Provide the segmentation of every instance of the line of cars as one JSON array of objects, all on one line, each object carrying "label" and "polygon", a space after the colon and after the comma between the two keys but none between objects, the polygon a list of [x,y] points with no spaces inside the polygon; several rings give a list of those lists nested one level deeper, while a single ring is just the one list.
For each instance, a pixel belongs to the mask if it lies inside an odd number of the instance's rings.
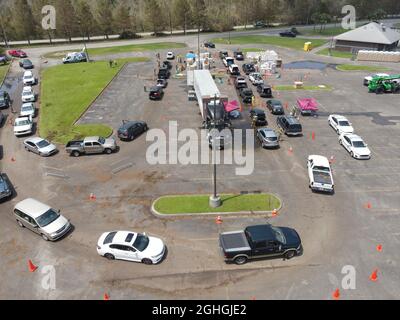
[{"label": "line of cars", "polygon": [[173,66],[171,62],[171,60],[175,60],[175,54],[172,52],[168,52],[166,56],[167,60],[163,61],[163,62],[159,69],[158,74],[156,85],[150,88],[149,93],[149,99],[152,100],[162,100],[163,97],[165,93],[164,94],[164,89],[166,89],[168,85],[168,79],[170,78],[171,74],[171,70]]}]

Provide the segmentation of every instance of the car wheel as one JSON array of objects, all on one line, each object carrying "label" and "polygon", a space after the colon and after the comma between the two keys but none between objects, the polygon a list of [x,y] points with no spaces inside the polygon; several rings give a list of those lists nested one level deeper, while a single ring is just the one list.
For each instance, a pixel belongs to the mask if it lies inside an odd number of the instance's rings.
[{"label": "car wheel", "polygon": [[354,153],[355,152],[352,152],[350,153],[352,158],[355,158]]},{"label": "car wheel", "polygon": [[25,146],[25,150],[28,152],[31,152],[29,148]]},{"label": "car wheel", "polygon": [[343,145],[343,144],[342,140],[339,140],[339,143],[342,147]]},{"label": "car wheel", "polygon": [[75,151],[71,154],[75,157],[79,157],[80,156],[80,152],[79,151]]},{"label": "car wheel", "polygon": [[111,261],[111,260],[115,260],[115,256],[111,254],[108,253],[104,255],[105,258]]},{"label": "car wheel", "polygon": [[107,149],[106,148],[105,153],[109,155],[112,154],[112,150],[111,149]]},{"label": "car wheel", "polygon": [[339,136],[340,134],[340,130],[338,128],[336,131]]},{"label": "car wheel", "polygon": [[234,259],[235,264],[239,265],[243,265],[247,263],[248,259],[248,258],[244,256],[241,256]]},{"label": "car wheel", "polygon": [[22,228],[26,228],[25,227],[22,223],[21,221],[17,220],[18,225]]},{"label": "car wheel", "polygon": [[41,234],[42,239],[46,241],[49,241],[49,239],[45,234]]},{"label": "car wheel", "polygon": [[289,260],[295,257],[296,255],[295,251],[290,251],[285,254],[285,259]]},{"label": "car wheel", "polygon": [[148,259],[143,259],[142,262],[143,264],[148,265],[153,265],[153,264],[152,260]]}]

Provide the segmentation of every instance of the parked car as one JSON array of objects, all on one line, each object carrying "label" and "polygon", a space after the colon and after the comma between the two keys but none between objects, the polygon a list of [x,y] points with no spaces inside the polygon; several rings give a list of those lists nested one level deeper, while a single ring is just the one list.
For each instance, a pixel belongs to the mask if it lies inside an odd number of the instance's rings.
[{"label": "parked car", "polygon": [[26,86],[32,86],[36,84],[36,79],[32,72],[33,71],[25,71],[23,77],[23,84]]},{"label": "parked car", "polygon": [[68,53],[66,57],[64,58],[63,59],[63,64],[69,64],[76,63],[87,62],[87,56],[85,52],[74,52],[72,53]]},{"label": "parked car", "polygon": [[271,86],[266,84],[262,84],[257,87],[257,92],[259,93],[260,97],[265,98],[271,98],[273,97],[272,90]]},{"label": "parked car", "polygon": [[15,136],[20,137],[18,136],[23,136],[32,134],[33,130],[33,122],[31,117],[19,117],[15,119],[14,124],[14,132]]},{"label": "parked car", "polygon": [[302,131],[302,126],[298,120],[294,117],[290,116],[279,116],[277,119],[277,123],[278,127],[282,129],[284,133],[288,136],[299,136],[303,134]]},{"label": "parked car", "polygon": [[226,262],[233,262],[238,265],[245,265],[249,260],[262,258],[281,257],[289,259],[302,255],[303,249],[300,237],[294,229],[283,227],[277,227],[267,224],[265,225],[251,226],[242,231],[230,232],[222,233],[219,238],[220,246]]},{"label": "parked car", "polygon": [[14,215],[19,226],[30,230],[40,235],[46,241],[55,241],[66,235],[72,227],[70,221],[60,214],[60,212],[53,209],[49,206],[31,198],[20,202],[14,207]]},{"label": "parked car", "polygon": [[231,65],[235,64],[234,58],[230,57],[225,57],[223,60],[223,62],[224,66],[228,68]]},{"label": "parked car", "polygon": [[167,60],[174,60],[175,58],[175,54],[172,52],[168,52],[166,56]]},{"label": "parked car", "polygon": [[171,62],[169,61],[163,61],[163,68],[167,68],[167,69],[171,70],[172,68],[173,67]]},{"label": "parked car", "polygon": [[39,137],[33,137],[35,138],[30,138],[24,141],[24,146],[26,151],[35,153],[43,157],[48,157],[57,153],[58,151],[56,146],[46,140]]},{"label": "parked car", "polygon": [[244,88],[248,88],[247,82],[245,78],[243,77],[237,77],[235,81],[235,86],[237,90],[240,90]]},{"label": "parked car", "polygon": [[267,28],[268,26],[265,22],[259,21],[258,21],[254,24],[254,28]]},{"label": "parked car", "polygon": [[167,79],[159,79],[158,78],[157,83],[156,85],[162,88],[166,88],[168,86],[168,82]]},{"label": "parked car", "polygon": [[244,55],[242,51],[235,51],[234,54],[234,58],[239,61],[244,61]]},{"label": "parked car", "polygon": [[256,70],[254,64],[250,63],[245,63],[247,64],[243,64],[242,69],[245,74],[248,75],[252,73],[256,72]]},{"label": "parked car", "polygon": [[267,107],[271,112],[272,114],[277,115],[284,115],[285,113],[284,108],[282,105],[281,101],[277,100],[268,100],[267,103]]},{"label": "parked car", "polygon": [[267,126],[268,124],[265,112],[263,110],[259,109],[252,109],[250,112],[250,117],[253,122],[257,127],[260,126]]},{"label": "parked car", "polygon": [[238,66],[234,64],[231,64],[229,67],[229,71],[231,75],[238,76],[240,75],[240,70]]},{"label": "parked car", "polygon": [[384,73],[377,73],[379,74],[375,74],[365,77],[363,83],[364,86],[369,86],[370,81],[374,78],[379,77],[379,78],[382,77],[388,77],[391,75]]},{"label": "parked car", "polygon": [[19,62],[20,67],[26,70],[29,69],[33,69],[34,67],[34,66],[31,60],[27,59],[24,59]]},{"label": "parked car", "polygon": [[20,115],[22,117],[29,117],[34,118],[36,113],[36,109],[34,104],[30,102],[29,103],[25,103],[21,106],[21,110]]},{"label": "parked car", "polygon": [[371,159],[371,152],[367,145],[363,140],[362,138],[357,135],[353,134],[344,133],[340,135],[339,140],[340,145],[341,145],[350,153],[353,158],[361,160],[367,160]]},{"label": "parked car", "polygon": [[122,140],[129,140],[131,141],[135,139],[147,131],[148,131],[148,126],[145,122],[139,121],[124,121],[122,126],[118,129],[118,137]]},{"label": "parked car", "polygon": [[158,79],[169,79],[171,74],[168,68],[164,66],[159,69],[158,75]]},{"label": "parked car", "polygon": [[102,153],[111,154],[118,149],[115,139],[111,138],[106,139],[102,137],[88,137],[83,140],[75,141],[69,141],[66,147],[66,152],[72,156],[77,157],[86,154],[104,154]]},{"label": "parked car", "polygon": [[0,200],[2,200],[9,199],[12,195],[12,189],[8,180],[8,179],[5,174],[1,173],[0,174]]},{"label": "parked car", "polygon": [[204,45],[204,47],[209,48],[215,48],[216,47],[214,43],[210,42],[205,42]]},{"label": "parked car", "polygon": [[328,121],[330,126],[336,131],[339,136],[343,133],[354,133],[354,129],[348,119],[342,116],[338,115],[330,115]]},{"label": "parked car", "polygon": [[264,84],[264,80],[261,74],[256,72],[250,74],[249,77],[250,82],[255,86],[259,86]]},{"label": "parked car", "polygon": [[14,49],[16,50],[9,50],[8,53],[10,56],[18,58],[27,58],[27,56],[26,52],[23,51],[19,49]]},{"label": "parked car", "polygon": [[23,88],[22,95],[22,101],[23,103],[34,102],[36,101],[36,96],[32,88],[33,87],[27,86]]},{"label": "parked car", "polygon": [[283,31],[285,32],[281,32],[280,35],[282,37],[287,37],[296,38],[297,36],[297,34],[295,32],[291,31]]},{"label": "parked car", "polygon": [[334,184],[331,167],[329,161],[326,157],[314,155],[309,156],[307,164],[308,168],[309,182],[310,180],[309,187],[314,191],[333,193],[334,191]]},{"label": "parked car", "polygon": [[279,147],[279,139],[276,133],[273,129],[267,128],[262,128],[257,130],[257,136],[263,148],[275,148]]},{"label": "parked car", "polygon": [[238,110],[234,110],[230,112],[229,113],[228,115],[230,119],[236,120],[241,118],[242,116],[241,112]]},{"label": "parked car", "polygon": [[242,100],[243,103],[250,104],[253,102],[254,95],[252,90],[249,88],[244,88],[240,90],[240,96]]},{"label": "parked car", "polygon": [[149,99],[152,100],[161,100],[163,98],[164,94],[163,88],[159,86],[155,86],[150,89],[149,95]]},{"label": "parked car", "polygon": [[126,231],[119,231],[117,232],[111,232],[103,233],[99,239],[97,245],[97,251],[99,255],[111,260],[122,260],[142,263],[148,265],[156,264],[162,261],[166,252],[166,247],[161,239],[150,237],[144,234]]},{"label": "parked car", "polygon": [[221,60],[223,60],[230,55],[229,54],[227,51],[220,51],[219,54]]},{"label": "parked car", "polygon": [[0,109],[5,109],[10,107],[11,101],[10,95],[5,91],[0,91]]},{"label": "parked car", "polygon": [[0,109],[0,129],[5,121],[6,117],[2,111]]}]

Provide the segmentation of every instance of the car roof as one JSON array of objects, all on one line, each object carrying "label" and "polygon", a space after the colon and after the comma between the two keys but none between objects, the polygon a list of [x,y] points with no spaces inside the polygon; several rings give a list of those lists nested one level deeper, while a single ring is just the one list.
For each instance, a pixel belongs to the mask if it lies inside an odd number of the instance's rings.
[{"label": "car roof", "polygon": [[264,110],[256,108],[256,109],[251,110],[255,113],[260,114],[265,114]]},{"label": "car roof", "polygon": [[281,105],[282,104],[280,100],[275,99],[272,99],[268,101],[271,102],[273,104],[280,104]]},{"label": "car roof", "polygon": [[318,155],[312,155],[308,157],[310,158],[308,159],[313,160],[314,164],[314,165],[324,167],[330,167],[330,165],[329,161],[326,157]]},{"label": "car roof", "polygon": [[143,122],[137,121],[130,121],[126,122],[122,125],[120,129],[125,129],[129,128],[134,125],[142,123]]},{"label": "car roof", "polygon": [[22,107],[29,107],[27,106],[32,107],[33,107],[34,104],[31,102],[26,102],[28,103],[24,103],[23,102]]},{"label": "car roof", "polygon": [[343,135],[347,137],[351,140],[358,140],[363,141],[363,139],[359,136],[355,134],[345,134]]},{"label": "car roof", "polygon": [[275,240],[275,236],[272,229],[271,225],[259,225],[255,226],[251,226],[246,228],[246,230],[250,235],[251,239],[254,241],[273,240]]},{"label": "car roof", "polygon": [[17,118],[16,117],[15,121],[30,120],[31,119],[27,116],[21,116]]},{"label": "car roof", "polygon": [[[115,235],[111,244],[130,245],[132,245],[136,239],[138,233],[126,231],[118,231]],[[131,234],[133,234],[132,240],[130,242],[126,242],[127,236]]]},{"label": "car roof", "polygon": [[334,117],[339,120],[349,120],[345,117],[340,115],[332,115],[330,116]]},{"label": "car roof", "polygon": [[14,208],[25,213],[28,213],[31,217],[35,219],[47,212],[47,211],[51,209],[52,208],[32,198],[28,198],[28,199],[22,201],[18,203]]},{"label": "car roof", "polygon": [[284,116],[290,124],[299,124],[301,123],[297,120],[298,119],[292,116]]},{"label": "car roof", "polygon": [[24,88],[23,86],[23,91],[32,91],[32,87],[30,86],[25,86]]},{"label": "car roof", "polygon": [[151,87],[150,91],[161,91],[162,89],[162,88],[158,86],[153,86],[155,87]]},{"label": "car roof", "polygon": [[260,133],[261,131],[263,132],[267,135],[265,136],[276,136],[276,132],[273,129],[269,128],[263,128],[259,129]]},{"label": "car roof", "polygon": [[29,138],[24,141],[27,142],[31,142],[35,144],[39,143],[40,142],[45,140],[39,137],[31,137],[33,138]]},{"label": "car roof", "polygon": [[29,74],[29,76],[33,75],[32,71],[28,71],[30,70],[24,72],[24,76],[28,76]]}]

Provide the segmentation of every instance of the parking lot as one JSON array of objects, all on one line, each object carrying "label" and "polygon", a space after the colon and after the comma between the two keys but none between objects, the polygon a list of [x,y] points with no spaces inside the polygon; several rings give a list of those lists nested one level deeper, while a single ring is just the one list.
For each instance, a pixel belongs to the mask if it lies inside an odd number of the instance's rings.
[{"label": "parking lot", "polygon": [[[206,165],[192,166],[177,165],[149,166],[146,160],[146,151],[149,145],[144,135],[132,142],[119,142],[120,151],[112,155],[70,158],[60,145],[61,153],[46,160],[25,152],[21,140],[14,137],[11,126],[6,123],[1,130],[1,143],[3,147],[2,172],[6,172],[17,194],[10,202],[1,203],[0,247],[2,283],[0,297],[4,299],[101,299],[106,291],[114,299],[328,299],[342,281],[342,268],[350,264],[357,270],[357,288],[342,293],[343,299],[396,299],[400,296],[398,271],[400,233],[398,229],[400,213],[400,151],[396,137],[400,136],[398,95],[374,95],[362,86],[363,72],[340,72],[328,66],[324,71],[284,69],[280,80],[272,76],[266,80],[272,85],[290,84],[306,75],[308,83],[330,85],[333,91],[281,91],[276,98],[292,107],[298,97],[313,97],[319,102],[319,117],[301,117],[305,135],[298,138],[284,137],[279,150],[265,150],[256,145],[254,174],[247,176],[235,176],[235,166],[225,165],[218,168],[218,189],[220,193],[267,192],[278,194],[285,204],[278,217],[271,219],[261,216],[243,216],[225,217],[222,225],[215,225],[215,218],[156,218],[150,211],[151,202],[160,196],[170,194],[208,194],[212,192],[212,168]],[[144,120],[151,127],[168,131],[170,121],[177,121],[179,127],[199,130],[201,123],[198,107],[187,100],[186,79],[170,79],[163,101],[149,101],[143,87],[152,83],[154,61],[126,67],[117,78],[81,119],[82,123],[100,122],[111,125],[116,131],[123,120]],[[225,265],[218,246],[219,232],[236,230],[268,221],[276,225],[294,227],[301,236],[305,254],[288,262],[278,259],[253,262],[243,266]],[[155,266],[107,261],[96,254],[96,242],[102,232],[123,229],[139,231],[162,238],[168,246],[168,254],[162,263]],[[72,221],[74,231],[60,242],[47,243],[32,233],[19,229],[12,215],[13,205],[30,196],[51,205]],[[346,116],[368,144],[373,154],[370,161],[355,161],[339,144],[337,135],[328,124],[328,116],[333,113]],[[309,191],[306,161],[310,154],[318,154],[331,158],[336,189],[335,195],[316,194]],[[55,265],[57,284],[56,289],[48,291],[41,287],[42,273],[28,273],[26,264],[30,258],[41,267]],[[333,62],[329,59],[313,55],[311,59],[304,53],[275,48],[286,62],[309,60]],[[18,100],[22,85],[16,80],[22,75],[17,67],[12,69],[9,79],[14,100]],[[220,91],[231,99],[238,99],[233,86],[224,79],[222,83],[217,82]],[[251,125],[247,113],[249,107],[245,107],[240,127]],[[368,278],[374,269],[379,269],[379,282],[373,283]],[[276,118],[265,109],[270,127],[276,129]],[[382,253],[375,250],[378,243],[384,247]],[[400,67],[394,67],[391,73],[399,73]],[[216,68],[222,68],[221,60],[217,60]],[[89,200],[90,194],[96,195],[96,200]]]}]

